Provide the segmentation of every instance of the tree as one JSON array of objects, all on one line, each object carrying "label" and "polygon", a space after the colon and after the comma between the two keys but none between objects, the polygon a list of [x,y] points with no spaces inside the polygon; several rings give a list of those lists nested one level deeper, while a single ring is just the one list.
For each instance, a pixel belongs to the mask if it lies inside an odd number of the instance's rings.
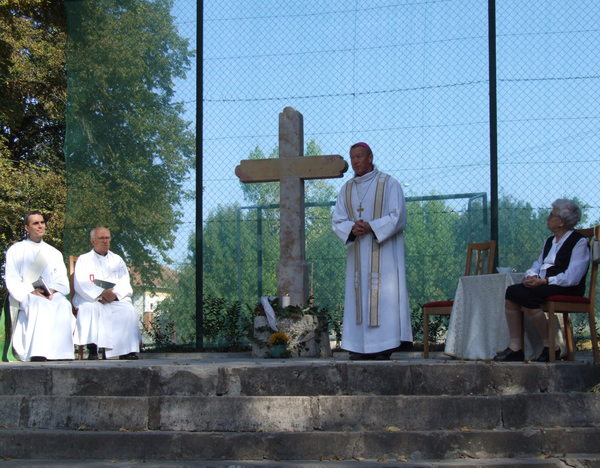
[{"label": "tree", "polygon": [[173,286],[171,293],[168,297],[158,304],[153,317],[151,334],[154,339],[155,345],[161,346],[170,345],[174,340],[179,344],[190,344],[195,342],[196,334],[196,256],[195,235],[191,235],[188,244],[188,255],[184,263],[177,272],[177,281]]},{"label": "tree", "polygon": [[69,175],[65,245],[67,254],[79,253],[88,247],[88,230],[100,223],[112,229],[115,249],[140,268],[144,285],[160,272],[159,260],[168,261],[167,252],[173,245],[175,228],[182,218],[177,206],[190,195],[183,190],[183,184],[194,162],[194,135],[182,118],[183,104],[173,102],[172,79],[184,77],[189,68],[191,52],[188,48],[188,41],[179,36],[170,14],[171,0],[106,0],[67,2],[69,20],[67,129],[65,151]]},{"label": "tree", "polygon": [[[173,289],[172,294],[160,303],[155,311],[152,323],[152,328],[149,332],[154,342],[154,346],[165,349],[173,348],[174,341],[177,346],[187,347],[195,342],[196,332],[196,245],[195,236],[191,235],[189,240],[188,257],[177,273],[178,280]],[[204,300],[202,305],[204,346],[211,348],[216,347],[220,348],[239,349],[247,346],[253,314],[250,309],[244,306],[236,298],[211,295],[212,288],[209,284],[204,290]],[[229,273],[228,277],[217,279],[227,281],[233,291],[236,291],[235,274]],[[215,285],[215,279],[213,274],[211,284]],[[224,259],[226,264],[231,265],[231,262]]]},{"label": "tree", "polygon": [[[203,232],[204,252],[203,265],[204,272],[203,289],[205,296],[220,297],[229,300],[240,300],[247,303],[254,303],[257,299],[257,257],[256,253],[257,245],[256,218],[255,213],[240,209],[238,205],[220,206],[210,213],[205,222]],[[268,230],[263,235],[263,241],[270,247],[278,241],[275,235]],[[263,255],[268,261],[273,261],[272,249],[268,249]],[[267,291],[274,279],[274,271],[272,275],[267,275],[267,282],[265,286]]]},{"label": "tree", "polygon": [[[332,184],[328,180],[318,179],[306,181],[307,188],[306,201],[310,203],[322,204],[322,206],[306,207],[306,259],[309,269],[309,277],[311,288],[315,303],[319,307],[327,307],[330,311],[343,306],[344,296],[346,247],[332,231],[332,203],[337,199],[337,192]],[[306,155],[319,155],[324,153],[320,147],[313,139],[307,143]]]},{"label": "tree", "polygon": [[64,57],[66,17],[62,3],[50,0],[22,1],[4,1],[0,3],[0,266],[3,270],[6,248],[22,238],[22,215],[32,209],[40,209],[49,219],[46,241],[61,249],[65,201],[65,169],[62,149],[64,141],[65,126],[63,117],[66,91],[65,61]]},{"label": "tree", "polygon": [[[464,270],[464,255],[467,248],[460,248],[465,241],[455,235],[461,216],[450,209],[442,199],[407,202],[407,227],[405,232],[406,270],[410,307],[413,319],[413,330],[415,337],[419,337],[421,332],[421,310],[419,304],[430,301],[448,299],[452,297],[456,286],[456,281]],[[445,321],[433,320],[431,329],[433,333],[442,323],[445,327]]]},{"label": "tree", "polygon": [[498,265],[511,267],[520,271],[526,271],[537,258],[540,253],[544,240],[552,234],[547,228],[546,221],[547,212],[536,210],[529,203],[515,199],[509,196],[502,196],[499,201],[499,252]]},{"label": "tree", "polygon": [[62,150],[64,134],[64,122],[63,118],[66,88],[64,48],[66,40],[65,28],[66,22],[65,12],[62,3],[49,0],[23,1],[3,1],[0,7],[0,87],[0,147],[14,164],[24,161],[61,171],[65,168]]},{"label": "tree", "polygon": [[[275,204],[279,203],[279,182],[268,182],[266,183],[240,183],[244,197],[250,203],[257,205],[262,205]],[[265,154],[259,146],[257,146],[248,154],[248,159],[252,160],[265,159]],[[268,157],[269,159],[278,158],[278,148],[276,147],[271,152]]]},{"label": "tree", "polygon": [[344,300],[345,278],[346,247],[332,231],[331,222],[331,207],[314,208],[311,214],[310,228],[307,233],[307,240],[306,259],[309,269],[309,279],[312,293],[315,303],[319,307],[327,307],[330,311],[343,306]]}]

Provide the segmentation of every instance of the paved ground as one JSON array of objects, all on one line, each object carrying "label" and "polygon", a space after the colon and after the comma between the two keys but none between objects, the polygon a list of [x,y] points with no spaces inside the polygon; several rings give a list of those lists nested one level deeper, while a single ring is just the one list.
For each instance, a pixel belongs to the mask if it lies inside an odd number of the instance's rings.
[{"label": "paved ground", "polygon": [[[342,361],[348,361],[348,352],[334,352],[332,358],[289,358],[285,359],[253,358],[250,352],[214,353],[210,352],[198,353],[140,353],[138,361],[126,361],[115,359],[92,361],[83,360],[63,361],[51,361],[52,365],[95,365],[128,366],[183,365],[196,365],[201,364],[209,366],[238,365],[276,366],[292,361],[296,364],[300,363],[313,364]],[[413,361],[421,363],[450,362],[477,362],[475,361],[453,359],[441,352],[430,353],[430,359],[424,359],[422,351],[413,351],[409,352],[399,352],[392,354],[391,361],[402,362]],[[592,351],[579,351],[576,355],[576,361],[585,362],[592,362]],[[19,365],[29,365],[42,366],[51,364],[47,362],[19,363]],[[357,361],[382,364],[388,361]],[[16,363],[0,363],[0,365],[14,364]]]},{"label": "paved ground", "polygon": [[200,461],[188,462],[166,461],[142,461],[132,460],[127,462],[111,460],[84,460],[62,461],[58,462],[50,460],[0,460],[0,468],[40,468],[44,467],[63,468],[206,468],[390,468],[394,467],[403,468],[524,468],[600,468],[600,458],[594,454],[590,455],[584,455],[565,457],[470,460],[469,459],[412,462],[396,461],[364,460],[338,461],[283,461],[279,462],[271,460],[257,461]]},{"label": "paved ground", "polygon": [[[144,367],[158,365],[194,365],[203,364],[209,366],[238,365],[247,365],[251,364],[265,366],[269,366],[289,362],[310,364],[341,361],[348,361],[348,352],[334,352],[332,358],[287,358],[283,359],[257,358],[252,357],[251,352],[237,352],[225,353],[199,352],[197,353],[140,353],[138,361],[126,361],[115,358],[106,360],[88,361],[84,358],[84,360],[39,362],[22,362],[0,363],[0,365],[13,365],[46,366],[50,364],[55,365],[99,365],[124,366],[140,366]],[[429,361],[452,360],[451,358],[440,353],[432,353],[432,359],[424,360],[422,352],[403,352],[392,354],[392,360],[398,361],[419,360],[425,362]],[[387,361],[368,361],[382,363]]]}]

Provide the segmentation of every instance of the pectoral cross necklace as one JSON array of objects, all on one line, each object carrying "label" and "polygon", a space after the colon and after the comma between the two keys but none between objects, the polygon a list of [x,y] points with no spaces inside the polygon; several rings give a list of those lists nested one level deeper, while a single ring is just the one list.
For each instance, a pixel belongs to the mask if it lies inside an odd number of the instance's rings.
[{"label": "pectoral cross necklace", "polygon": [[[371,180],[365,191],[362,196],[359,200],[359,206],[357,209],[359,219],[362,219],[362,213],[365,209],[362,206],[362,202],[366,196],[369,191],[370,187],[375,179],[378,177],[376,176],[371,179]],[[358,187],[359,186],[356,186],[356,190],[357,198],[359,198]]]}]

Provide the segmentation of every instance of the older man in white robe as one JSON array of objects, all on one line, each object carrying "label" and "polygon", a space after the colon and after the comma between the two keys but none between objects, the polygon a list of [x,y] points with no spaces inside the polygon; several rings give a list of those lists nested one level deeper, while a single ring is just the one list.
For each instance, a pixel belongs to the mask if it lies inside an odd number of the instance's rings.
[{"label": "older man in white robe", "polygon": [[72,302],[77,311],[77,325],[75,333],[75,343],[79,345],[88,345],[88,359],[98,359],[97,348],[104,348],[107,358],[114,357],[131,360],[138,359],[140,336],[138,318],[131,301],[132,291],[128,270],[122,258],[109,250],[111,238],[110,231],[102,226],[91,230],[90,239],[93,247],[91,251],[78,257],[75,267],[74,282],[75,294]]},{"label": "older man in white robe", "polygon": [[348,248],[346,270],[344,315],[342,337],[342,348],[349,351],[351,360],[364,359],[388,360],[395,349],[399,348],[403,342],[413,343],[406,282],[403,232],[406,224],[406,217],[404,197],[400,184],[393,177],[379,171],[373,164],[373,154],[366,142],[353,144],[350,150],[350,159],[355,176],[342,187],[334,210],[332,223],[334,232]]},{"label": "older man in white robe", "polygon": [[63,257],[59,251],[42,240],[46,230],[45,219],[40,211],[31,211],[24,216],[24,228],[27,233],[27,238],[11,246],[6,252],[5,280],[10,296],[12,324],[12,344],[15,355],[18,359],[25,361],[65,360],[74,358],[73,333],[75,322],[70,305],[65,296],[69,294],[69,284]]}]

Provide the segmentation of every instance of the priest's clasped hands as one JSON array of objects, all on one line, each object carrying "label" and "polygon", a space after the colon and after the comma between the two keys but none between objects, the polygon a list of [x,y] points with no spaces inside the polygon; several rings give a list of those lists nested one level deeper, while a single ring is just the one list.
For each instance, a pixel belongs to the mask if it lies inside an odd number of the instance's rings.
[{"label": "priest's clasped hands", "polygon": [[369,223],[365,221],[361,220],[357,220],[353,226],[351,231],[352,233],[355,237],[359,237],[373,232],[371,227]]},{"label": "priest's clasped hands", "polygon": [[40,289],[35,289],[30,293],[32,294],[41,297],[45,299],[52,300],[56,291],[52,289],[50,290],[51,294],[49,295],[44,294],[44,291]]},{"label": "priest's clasped hands", "polygon": [[112,289],[105,289],[100,295],[97,300],[102,304],[104,304],[112,302],[116,300],[118,300],[117,296],[113,291]]}]

